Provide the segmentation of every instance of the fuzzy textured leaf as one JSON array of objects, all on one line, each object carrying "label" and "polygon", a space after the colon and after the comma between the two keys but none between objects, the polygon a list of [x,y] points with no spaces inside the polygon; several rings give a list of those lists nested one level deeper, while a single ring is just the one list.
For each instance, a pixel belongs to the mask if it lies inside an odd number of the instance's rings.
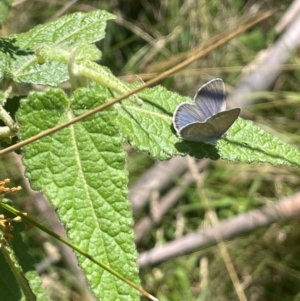
[{"label": "fuzzy textured leaf", "polygon": [[[43,191],[51,204],[55,207],[60,218],[67,228],[69,236],[72,242],[91,255],[125,276],[134,282],[139,283],[136,261],[137,255],[133,241],[132,219],[129,202],[127,198],[127,173],[125,167],[125,154],[122,148],[123,139],[115,126],[116,110],[110,108],[83,121],[33,143],[25,148],[23,160],[27,169],[27,174],[34,189]],[[33,93],[23,102],[17,116],[21,125],[20,136],[24,139],[77,116],[107,100],[107,96],[102,94],[96,89],[77,89],[70,100],[60,89],[53,89],[43,93]],[[137,300],[139,295],[137,291],[94,264],[82,256],[78,256],[81,267],[85,270],[87,278],[95,295],[103,300]]]},{"label": "fuzzy textured leaf", "polygon": [[137,95],[142,99],[144,103],[142,106],[138,106],[132,102],[127,100],[123,101],[122,104],[117,106],[119,113],[119,123],[120,129],[125,137],[128,139],[132,146],[141,151],[146,151],[153,157],[162,160],[170,159],[174,155],[184,155],[184,151],[178,151],[175,144],[178,140],[172,125],[172,118],[174,103],[187,101],[188,97],[183,97],[176,93],[166,90],[163,86],[158,86],[152,89],[145,89]]},{"label": "fuzzy textured leaf", "polygon": [[135,105],[128,101],[124,101],[123,104],[118,106],[120,125],[120,129],[134,147],[141,151],[147,151],[152,156],[161,160],[165,160],[170,158],[175,155],[183,156],[188,154],[198,158],[207,157],[214,160],[220,158],[230,161],[239,161],[247,163],[269,163],[276,166],[281,165],[296,166],[300,166],[300,154],[298,150],[276,137],[269,134],[249,121],[239,118],[236,121],[228,131],[225,139],[221,139],[216,146],[182,140],[177,137],[172,122],[172,116],[178,104],[186,101],[193,102],[190,98],[180,96],[176,93],[168,91],[160,86],[144,90],[138,94],[140,98],[144,100],[144,105],[140,107]]},{"label": "fuzzy textured leaf", "polygon": [[19,45],[23,50],[28,48],[33,49],[40,44],[49,44],[55,46],[62,45],[60,46],[74,44],[72,45],[83,44],[81,43],[88,44],[93,43],[104,38],[106,25],[107,20],[114,19],[115,16],[103,10],[95,10],[88,13],[83,13],[79,12],[64,16],[56,20],[46,24],[37,26],[25,33],[13,36],[16,37]]},{"label": "fuzzy textured leaf", "polygon": [[300,166],[300,153],[297,149],[281,140],[277,137],[266,132],[257,126],[251,121],[246,120],[239,118],[230,129],[228,132],[227,138],[219,141],[218,146],[218,150],[221,158],[230,161],[239,161],[247,163],[269,163],[275,166],[285,165],[288,166]]},{"label": "fuzzy textured leaf", "polygon": [[73,49],[78,48],[78,53],[79,57],[84,56],[81,54],[85,53],[85,59],[96,60],[100,59],[100,53],[94,45],[87,45],[102,39],[105,35],[106,24],[107,20],[114,19],[113,15],[105,11],[100,10],[96,10],[88,13],[76,13],[65,16],[47,24],[38,26],[28,32],[21,34],[9,36],[6,40],[14,41],[14,47],[28,52],[39,48],[48,46],[54,59],[48,60],[43,64],[38,64],[36,55],[23,53],[15,56],[14,61],[11,66],[11,70],[5,70],[5,74],[10,74],[15,82],[22,82],[45,85],[55,86],[69,79],[66,59],[62,62],[56,57],[62,57],[62,51],[64,56],[68,58]]}]

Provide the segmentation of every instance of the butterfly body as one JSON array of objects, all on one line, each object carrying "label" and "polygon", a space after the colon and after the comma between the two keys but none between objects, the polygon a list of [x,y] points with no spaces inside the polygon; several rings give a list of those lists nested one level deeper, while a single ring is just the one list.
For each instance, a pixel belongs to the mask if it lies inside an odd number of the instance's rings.
[{"label": "butterfly body", "polygon": [[240,108],[237,108],[226,110],[225,95],[225,88],[222,79],[214,79],[205,84],[199,89],[194,98],[195,105],[186,102],[179,105],[174,112],[173,121],[174,126],[179,137],[186,140],[211,144],[216,144],[218,140],[222,138],[240,114]]}]

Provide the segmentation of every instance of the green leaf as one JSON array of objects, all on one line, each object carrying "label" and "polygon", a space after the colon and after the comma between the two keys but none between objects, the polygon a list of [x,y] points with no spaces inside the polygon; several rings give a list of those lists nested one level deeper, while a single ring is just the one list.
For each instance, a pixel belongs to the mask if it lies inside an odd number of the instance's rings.
[{"label": "green leaf", "polygon": [[27,32],[22,34],[14,35],[18,42],[17,44],[23,49],[34,49],[37,45],[46,44],[56,46],[86,44],[94,43],[104,38],[107,21],[115,18],[115,16],[103,10],[95,10],[88,13],[83,13],[79,12],[64,16],[56,20],[46,24],[37,26]]},{"label": "green leaf", "polygon": [[277,165],[300,166],[300,154],[298,150],[276,137],[269,134],[249,121],[239,118],[236,121],[227,133],[226,139],[221,139],[216,146],[182,140],[177,137],[172,122],[172,115],[178,105],[183,102],[188,101],[192,103],[191,99],[181,96],[176,93],[168,91],[160,86],[144,90],[137,95],[144,100],[144,105],[140,107],[136,106],[129,102],[125,101],[117,107],[119,112],[120,129],[124,135],[134,147],[141,151],[147,151],[152,156],[161,160],[165,160],[170,158],[175,155],[179,155],[183,156],[188,154],[198,158],[207,157],[214,160],[220,158],[230,161],[239,161],[247,163],[269,163],[273,165]]},{"label": "green leaf", "polygon": [[188,97],[183,97],[175,93],[171,92],[160,86],[158,86],[152,89],[146,89],[137,94],[143,100],[144,104],[141,106],[137,106],[133,103],[127,100],[122,102],[122,105],[117,106],[119,113],[119,123],[120,129],[123,134],[129,141],[132,146],[141,151],[146,151],[150,153],[150,155],[161,160],[165,160],[170,158],[174,155],[184,155],[184,152],[178,151],[175,145],[178,140],[172,126],[172,114],[174,103],[187,101]]},{"label": "green leaf", "polygon": [[233,125],[228,132],[226,139],[219,140],[217,148],[222,159],[230,161],[239,161],[247,163],[269,163],[275,166],[285,165],[290,166],[300,166],[300,152],[295,148],[287,143],[284,142],[277,137],[266,132],[257,126],[251,121],[246,120],[239,118]]},{"label": "green leaf", "polygon": [[[0,80],[1,82],[4,78],[5,77],[10,77],[11,65],[11,58],[7,54],[0,52]],[[0,42],[1,44],[1,40],[0,38]]]},{"label": "green leaf", "polygon": [[217,151],[213,146],[196,143],[190,143],[184,142],[176,136],[172,121],[173,113],[177,105],[183,102],[191,101],[191,98],[180,96],[179,94],[167,90],[161,86],[157,86],[154,88],[146,89],[137,94],[145,103],[141,106],[137,106],[127,100],[122,102],[122,105],[117,106],[119,113],[119,123],[120,129],[123,134],[128,140],[132,146],[139,150],[148,152],[151,156],[160,160],[166,160],[175,155],[185,156],[186,154],[190,154],[198,158],[208,157],[215,160],[219,157]]},{"label": "green leaf", "polygon": [[[18,49],[19,51],[14,50],[14,61],[11,66],[11,70],[5,69],[5,75],[11,74],[12,79],[16,82],[24,82],[28,83],[55,86],[69,79],[67,67],[67,63],[71,53],[75,48],[77,60],[96,60],[100,59],[101,53],[94,45],[87,45],[100,40],[105,36],[106,21],[115,18],[112,14],[101,10],[96,10],[85,14],[83,13],[76,13],[65,16],[47,24],[38,26],[28,32],[21,34],[9,36],[5,41],[12,41],[13,49]],[[39,55],[40,49],[51,52],[51,57],[42,64],[38,64],[36,55],[28,54],[29,50],[36,50]],[[22,49],[24,53],[20,53]]]},{"label": "green leaf", "polygon": [[[34,189],[43,191],[51,204],[55,207],[60,218],[67,228],[69,237],[73,243],[97,259],[108,265],[135,283],[139,283],[136,261],[137,255],[133,241],[132,219],[129,202],[127,198],[127,172],[125,168],[125,154],[122,148],[123,139],[120,135],[115,122],[118,114],[114,109],[110,108],[45,138],[26,146],[23,160],[26,166],[27,174]],[[40,132],[77,116],[107,100],[107,95],[96,89],[77,89],[70,100],[60,89],[52,89],[44,93],[31,93],[28,99],[24,100],[17,116],[21,126],[20,135],[23,139],[30,137]],[[97,266],[82,256],[78,256],[80,265],[84,270],[88,280],[95,295],[103,300],[138,300],[139,293],[128,285]]]},{"label": "green leaf", "polygon": [[68,72],[66,64],[56,61],[48,61],[41,65],[37,64],[36,60],[36,56],[33,55],[29,56],[18,56],[16,60],[13,61],[13,80],[17,83],[21,83],[23,82],[28,83],[45,85],[56,86],[60,83],[67,81],[69,78]]}]

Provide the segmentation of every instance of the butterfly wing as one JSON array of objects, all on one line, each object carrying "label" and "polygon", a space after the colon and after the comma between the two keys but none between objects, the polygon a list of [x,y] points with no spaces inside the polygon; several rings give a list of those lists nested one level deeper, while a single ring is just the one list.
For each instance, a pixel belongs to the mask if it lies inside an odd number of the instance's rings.
[{"label": "butterfly wing", "polygon": [[240,111],[239,107],[231,110],[220,112],[210,118],[205,122],[198,122],[192,123],[184,127],[179,131],[178,130],[178,135],[183,139],[191,141],[208,143],[209,144],[216,144],[217,142],[225,133],[239,116]]},{"label": "butterfly wing", "polygon": [[173,116],[173,123],[175,128],[177,132],[182,128],[192,123],[199,122],[204,122],[206,118],[205,118],[195,105],[189,104],[191,103],[184,103],[180,104],[176,109]]},{"label": "butterfly wing", "polygon": [[225,110],[225,89],[223,81],[220,79],[215,79],[210,81],[201,87],[194,97],[195,105],[187,103],[186,102],[179,105],[176,109],[174,113],[173,122],[175,128],[178,132],[182,128],[192,123],[200,122],[204,122],[213,115],[220,112]]},{"label": "butterfly wing", "polygon": [[179,137],[186,140],[198,142],[202,142],[212,144],[216,144],[218,140],[222,137],[238,117],[240,113],[240,108],[225,111],[226,107],[225,98],[225,87],[222,79],[215,79],[210,81],[201,87],[194,97],[195,105],[184,103],[178,106],[174,112],[173,123]]},{"label": "butterfly wing", "polygon": [[194,98],[195,103],[197,107],[205,118],[206,119],[226,109],[225,96],[225,87],[222,79],[217,78],[210,81],[201,87],[196,94]]},{"label": "butterfly wing", "polygon": [[218,138],[215,137],[214,127],[210,124],[205,122],[203,123],[196,123],[190,124],[180,130],[178,134],[182,139],[190,141],[198,142],[202,142],[211,144],[215,144],[217,142]]},{"label": "butterfly wing", "polygon": [[214,127],[214,130],[215,136],[221,138],[227,131],[232,125],[238,117],[240,113],[240,108],[236,108],[229,110],[220,112],[216,114],[207,120],[206,123],[208,123]]}]

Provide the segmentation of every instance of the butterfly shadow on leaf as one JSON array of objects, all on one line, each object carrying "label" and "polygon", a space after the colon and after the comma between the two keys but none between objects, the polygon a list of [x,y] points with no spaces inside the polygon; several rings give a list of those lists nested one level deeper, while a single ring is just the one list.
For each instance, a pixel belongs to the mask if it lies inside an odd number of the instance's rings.
[{"label": "butterfly shadow on leaf", "polygon": [[[220,156],[217,149],[214,145],[207,144],[200,142],[195,142],[183,140],[182,141],[175,143],[175,148],[179,151],[177,152],[183,153],[189,155],[198,159],[207,158],[211,159],[212,160],[217,160],[221,157]],[[172,127],[172,131],[175,133],[173,126]]]}]

